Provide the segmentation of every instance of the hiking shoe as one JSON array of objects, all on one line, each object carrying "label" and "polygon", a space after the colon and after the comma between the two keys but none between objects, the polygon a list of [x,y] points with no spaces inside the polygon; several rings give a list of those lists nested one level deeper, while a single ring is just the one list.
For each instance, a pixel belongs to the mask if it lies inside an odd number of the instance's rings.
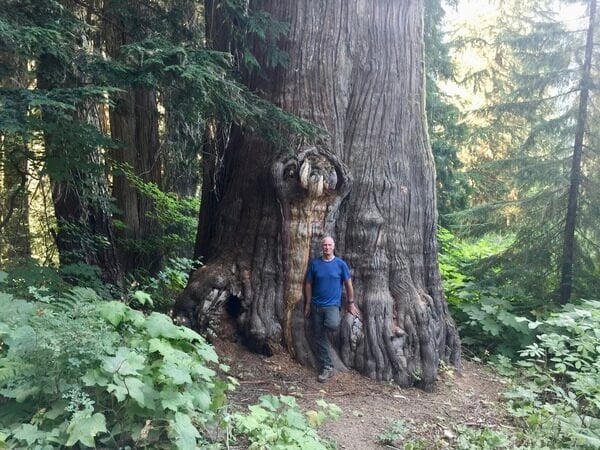
[{"label": "hiking shoe", "polygon": [[324,368],[318,376],[317,380],[322,383],[326,382],[327,380],[333,376],[334,372],[333,368]]}]

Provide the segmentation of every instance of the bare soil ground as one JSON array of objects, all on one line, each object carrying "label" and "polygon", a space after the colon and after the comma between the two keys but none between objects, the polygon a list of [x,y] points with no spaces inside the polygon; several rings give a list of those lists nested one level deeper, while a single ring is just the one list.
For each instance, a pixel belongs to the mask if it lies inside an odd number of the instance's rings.
[{"label": "bare soil ground", "polygon": [[443,371],[433,392],[428,393],[416,388],[402,389],[391,383],[373,381],[354,372],[338,373],[326,383],[319,383],[316,379],[317,374],[313,369],[301,366],[285,354],[267,357],[251,353],[235,343],[215,342],[215,346],[223,362],[231,366],[230,374],[239,380],[240,385],[230,398],[239,408],[255,403],[260,396],[267,394],[295,396],[301,407],[307,409],[316,409],[315,400],[323,399],[340,407],[343,414],[336,420],[331,420],[322,425],[318,432],[321,436],[336,443],[338,449],[357,450],[392,448],[403,448],[401,442],[382,444],[379,438],[394,421],[402,421],[409,430],[405,435],[405,442],[420,442],[419,448],[432,449],[452,448],[456,438],[455,426],[460,424],[480,428],[500,428],[508,426],[509,420],[504,413],[498,397],[505,387],[500,380],[485,367],[463,359],[462,375],[458,375],[452,370]]}]

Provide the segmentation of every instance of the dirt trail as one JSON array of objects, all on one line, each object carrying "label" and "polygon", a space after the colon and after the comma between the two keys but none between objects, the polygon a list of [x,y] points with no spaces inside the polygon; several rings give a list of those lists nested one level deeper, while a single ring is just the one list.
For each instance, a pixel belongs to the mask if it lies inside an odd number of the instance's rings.
[{"label": "dirt trail", "polygon": [[401,389],[390,383],[377,382],[366,378],[354,372],[336,374],[334,378],[323,384],[316,381],[316,373],[309,368],[301,366],[284,354],[274,356],[269,358],[251,353],[236,344],[228,343],[215,343],[222,361],[231,367],[231,374],[239,380],[240,385],[231,398],[236,405],[253,404],[261,395],[270,394],[294,395],[301,406],[307,409],[314,409],[316,400],[323,399],[340,407],[343,414],[336,420],[327,422],[318,430],[322,436],[337,443],[337,449],[358,450],[392,448],[403,448],[400,441],[387,445],[380,444],[378,438],[395,421],[401,420],[407,426],[406,441],[420,441],[424,450],[452,448],[456,437],[454,430],[458,424],[484,428],[500,428],[509,423],[499,403],[499,397],[505,386],[486,367],[464,360],[462,376],[458,376],[451,370],[441,373],[439,382],[433,392],[428,393],[416,388]]}]

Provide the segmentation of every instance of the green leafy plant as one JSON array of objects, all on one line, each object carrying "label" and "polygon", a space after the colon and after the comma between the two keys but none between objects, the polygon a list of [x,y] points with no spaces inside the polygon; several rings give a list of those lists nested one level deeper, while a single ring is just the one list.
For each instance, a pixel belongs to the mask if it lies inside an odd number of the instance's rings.
[{"label": "green leafy plant", "polygon": [[403,441],[408,431],[406,424],[401,420],[393,420],[395,421],[388,420],[388,425],[385,430],[377,435],[376,440],[378,444],[385,445],[392,445],[399,441]]},{"label": "green leafy plant", "polygon": [[520,382],[506,393],[511,413],[517,418],[526,431],[522,441],[536,449],[540,447],[582,449],[600,448],[600,301],[585,300],[577,305],[567,305],[559,312],[542,321],[529,322],[529,326],[540,331],[536,341],[522,350],[518,364]]},{"label": "green leafy plant", "polygon": [[478,280],[474,270],[477,262],[503,250],[507,244],[506,240],[489,237],[471,243],[459,240],[447,230],[440,228],[438,234],[442,249],[440,256],[440,265],[445,293],[453,316],[459,327],[462,343],[479,356],[486,357],[493,353],[512,357],[516,356],[519,349],[533,341],[534,335],[522,316],[529,313],[527,309],[532,303],[526,293],[513,286],[498,287],[485,280]]},{"label": "green leafy plant", "polygon": [[454,448],[458,450],[482,450],[505,449],[511,449],[515,448],[514,442],[507,433],[488,428],[476,429],[461,425],[456,428],[457,437]]},{"label": "green leafy plant", "polygon": [[232,416],[238,438],[245,438],[249,444],[247,448],[251,450],[260,449],[285,449],[290,448],[323,450],[334,448],[331,444],[325,442],[318,436],[315,427],[319,425],[326,419],[330,417],[338,417],[340,413],[339,408],[322,400],[317,401],[318,410],[311,410],[305,414],[300,410],[294,397],[266,395],[261,397],[258,404],[249,406],[249,414],[237,413]]},{"label": "green leafy plant", "polygon": [[0,293],[0,307],[4,312],[0,322],[0,392],[3,404],[0,413],[0,430],[9,446],[20,448],[46,448],[50,446],[89,446],[167,448],[194,448],[208,443],[218,434],[223,417],[221,410],[225,403],[225,392],[233,386],[233,380],[221,381],[216,372],[228,368],[219,365],[217,355],[201,336],[188,329],[174,325],[169,317],[155,312],[147,316],[120,302],[102,301],[92,289],[75,288],[63,296],[30,302],[14,298],[11,294]]},{"label": "green leafy plant", "polygon": [[[141,292],[150,300],[151,304],[145,301],[141,301],[134,296],[131,300],[135,303],[142,304],[157,311],[166,312],[174,305],[177,295],[186,287],[189,276],[193,269],[200,266],[200,262],[185,258],[171,258],[166,266],[154,277],[150,277],[138,282],[131,283],[143,290],[135,292]],[[137,297],[142,295],[138,293]]]}]

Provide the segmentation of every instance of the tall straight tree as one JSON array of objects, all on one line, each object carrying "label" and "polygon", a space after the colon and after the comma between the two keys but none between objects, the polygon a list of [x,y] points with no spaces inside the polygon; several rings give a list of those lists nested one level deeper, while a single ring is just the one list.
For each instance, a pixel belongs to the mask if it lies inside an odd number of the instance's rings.
[{"label": "tall straight tree", "polygon": [[[119,283],[120,273],[114,252],[114,242],[104,168],[100,155],[100,146],[107,143],[99,131],[98,103],[104,96],[103,90],[90,87],[89,74],[85,74],[94,42],[89,33],[94,23],[85,21],[93,17],[93,13],[74,2],[62,1],[15,2],[4,0],[1,6],[5,14],[2,18],[0,52],[22,62],[23,73],[12,74],[13,79],[19,75],[29,78],[36,77],[36,83],[23,83],[2,92],[4,118],[11,117],[3,123],[10,131],[5,142],[19,142],[18,168],[21,179],[47,176],[51,183],[53,213],[56,223],[51,225],[62,266],[85,262],[99,267],[104,279],[112,283]],[[25,213],[29,205],[21,204],[17,214]],[[13,176],[8,182],[13,189],[19,185]]]},{"label": "tall straight tree", "polygon": [[[162,172],[159,135],[159,117],[156,93],[152,86],[125,81],[124,92],[113,95],[114,106],[110,112],[110,123],[111,135],[117,146],[112,155],[114,160],[122,166],[114,174],[113,193],[118,211],[116,215],[122,222],[124,226],[118,230],[120,262],[125,272],[131,272],[137,269],[147,270],[151,275],[160,269],[162,258],[158,245],[148,245],[159,238],[157,222],[150,214],[153,210],[152,200],[140,192],[121,170],[131,170],[145,182],[149,182],[161,186]],[[144,39],[150,32],[154,9],[150,3],[144,0],[136,0],[126,3],[115,0],[105,0],[103,14],[104,26],[104,38],[107,54],[116,61],[123,61],[125,55],[123,50],[124,46]]]},{"label": "tall straight tree", "polygon": [[[173,192],[182,197],[191,197],[196,195],[201,179],[200,151],[205,128],[204,119],[197,109],[199,102],[190,93],[191,89],[182,87],[182,81],[165,86],[162,92],[161,101],[165,109],[165,134],[163,147],[164,151],[163,166],[164,189],[169,192]],[[200,6],[196,0],[178,0],[169,2],[168,11],[169,15],[172,19],[171,34],[171,41],[175,44],[181,43],[189,48],[203,39],[203,24],[198,10]]]},{"label": "tall straight tree", "polygon": [[[404,387],[418,382],[426,389],[433,387],[441,360],[459,365],[461,345],[442,293],[437,261],[435,171],[427,133],[424,105],[423,6],[421,0],[397,1],[336,0],[324,3],[311,0],[292,2],[250,1],[249,11],[264,11],[277,21],[289,24],[289,34],[279,42],[288,55],[287,65],[272,67],[273,53],[258,42],[250,48],[264,70],[247,76],[247,84],[270,101],[326,130],[326,138],[310,141],[289,136],[277,145],[247,129],[235,127],[222,140],[222,152],[215,156],[209,183],[204,183],[199,250],[206,264],[193,274],[174,311],[196,327],[203,327],[225,309],[234,315],[236,326],[249,346],[267,353],[276,351],[283,345],[301,362],[314,365],[310,326],[303,316],[302,284],[309,257],[318,255],[319,241],[325,235],[335,236],[338,250],[350,264],[362,321],[354,321],[351,315],[344,315],[339,333],[333,339],[336,367],[354,368],[372,378],[395,381]],[[237,53],[219,1],[206,1],[208,40],[219,49],[228,48]]]},{"label": "tall straight tree", "polygon": [[588,107],[592,79],[591,72],[596,24],[596,18],[597,0],[589,0],[589,21],[586,36],[584,59],[582,64],[579,98],[579,104],[576,123],[569,186],[563,243],[563,249],[561,269],[561,277],[559,297],[559,303],[564,304],[570,300],[572,291],[575,244],[575,235],[577,219],[577,215],[581,184],[583,146],[589,114]]},{"label": "tall straight tree", "polygon": [[[443,83],[456,78],[456,66],[452,62],[449,52],[450,46],[443,31],[445,11],[441,0],[424,0],[424,35],[426,74],[426,111],[430,140],[436,168],[437,204],[440,217],[440,224],[444,226],[450,225],[451,221],[449,214],[465,208],[467,204],[468,180],[460,170],[462,165],[458,156],[459,143],[463,141],[467,132],[466,126],[461,119],[461,111],[444,92],[439,86]],[[457,1],[444,1],[445,6],[455,6]]]},{"label": "tall straight tree", "polygon": [[[595,295],[596,285],[589,281],[597,277],[600,264],[596,257],[598,245],[595,221],[599,198],[598,189],[588,169],[597,165],[598,153],[590,144],[597,142],[598,126],[591,119],[598,87],[594,81],[594,61],[599,56],[592,42],[598,19],[595,1],[533,1],[498,3],[498,16],[489,27],[481,28],[482,19],[471,30],[463,28],[470,51],[477,51],[480,61],[487,61],[466,77],[485,99],[485,107],[478,110],[473,159],[478,171],[484,175],[474,181],[475,189],[481,193],[478,215],[486,225],[496,222],[500,229],[514,232],[516,240],[505,256],[501,275],[524,287],[536,297],[543,306],[553,306],[546,299],[553,298],[553,305],[567,303],[572,296]],[[484,216],[482,206],[489,206],[493,215]]]},{"label": "tall straight tree", "polygon": [[[78,103],[77,111],[73,116],[71,126],[66,129],[61,129],[59,115],[50,105],[42,110],[46,124],[44,136],[48,174],[51,182],[53,207],[57,223],[55,237],[60,259],[61,266],[83,263],[99,267],[103,280],[112,284],[120,284],[122,275],[117,258],[107,186],[99,146],[94,144],[95,129],[99,128],[99,110],[97,102],[82,100]],[[50,93],[54,90],[65,89],[65,85],[55,84],[59,72],[68,72],[54,56],[45,54],[40,56],[37,81],[39,89]]]},{"label": "tall straight tree", "polygon": [[[29,222],[28,165],[27,156],[29,152],[28,143],[20,136],[2,130],[0,136],[0,178],[2,182],[0,190],[0,262],[4,263],[21,259],[31,256],[31,242],[29,228]],[[1,73],[0,88],[15,90],[21,89],[27,89],[31,81],[23,58],[7,52],[2,52],[1,63],[6,69],[6,73]],[[23,122],[28,110],[22,105],[15,105],[14,114],[18,117],[13,117],[14,122]]]}]

